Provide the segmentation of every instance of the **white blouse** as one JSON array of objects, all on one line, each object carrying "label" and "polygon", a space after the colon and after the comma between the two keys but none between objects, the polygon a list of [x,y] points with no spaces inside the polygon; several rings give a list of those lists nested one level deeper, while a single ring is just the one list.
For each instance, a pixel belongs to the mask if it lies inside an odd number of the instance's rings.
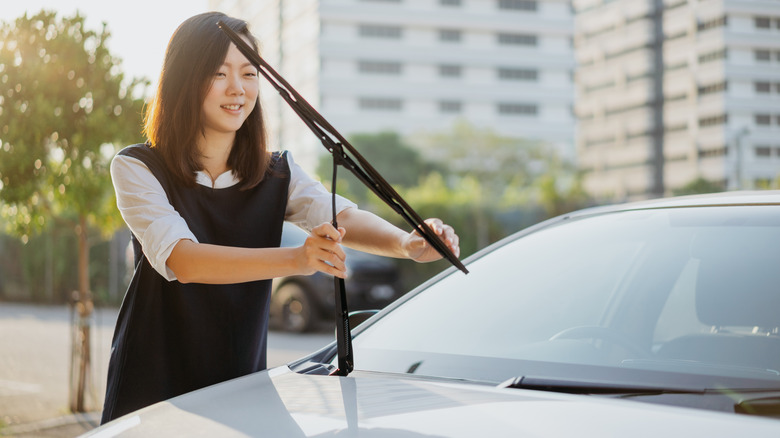
[{"label": "white blouse", "polygon": [[[176,276],[166,265],[167,260],[176,244],[181,239],[197,240],[184,220],[169,202],[162,186],[143,162],[135,158],[123,155],[116,155],[111,164],[111,175],[116,194],[119,211],[131,231],[141,243],[144,253],[156,271],[169,281],[176,280]],[[321,224],[332,220],[331,195],[323,185],[309,176],[293,159],[289,151],[287,155],[291,175],[290,179],[285,220],[294,224],[308,231]],[[240,182],[230,170],[218,176],[214,182],[204,171],[198,171],[196,177],[196,183],[213,188],[228,188]],[[337,195],[337,212],[357,207],[354,203]]]}]

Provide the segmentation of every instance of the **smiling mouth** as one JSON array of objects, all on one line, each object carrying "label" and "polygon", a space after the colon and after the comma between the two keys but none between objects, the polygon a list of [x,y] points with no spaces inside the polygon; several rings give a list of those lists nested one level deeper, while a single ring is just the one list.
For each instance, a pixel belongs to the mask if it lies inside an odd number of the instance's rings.
[{"label": "smiling mouth", "polygon": [[232,104],[234,105],[221,105],[221,107],[228,110],[235,111],[241,109],[242,105],[236,104]]}]

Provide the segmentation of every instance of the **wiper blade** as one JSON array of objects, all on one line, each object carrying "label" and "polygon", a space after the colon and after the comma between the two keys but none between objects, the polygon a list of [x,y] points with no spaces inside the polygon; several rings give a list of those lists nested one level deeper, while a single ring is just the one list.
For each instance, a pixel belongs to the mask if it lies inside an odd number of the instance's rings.
[{"label": "wiper blade", "polygon": [[573,380],[544,377],[522,376],[509,379],[498,386],[504,388],[517,388],[575,394],[702,394],[706,393],[706,388],[674,388],[645,384],[639,384],[586,380]]}]

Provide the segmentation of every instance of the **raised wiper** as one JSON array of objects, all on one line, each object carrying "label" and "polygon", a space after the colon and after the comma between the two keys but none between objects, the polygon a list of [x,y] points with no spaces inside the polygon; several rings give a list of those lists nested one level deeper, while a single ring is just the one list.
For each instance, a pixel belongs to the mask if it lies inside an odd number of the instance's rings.
[{"label": "raised wiper", "polygon": [[674,388],[645,384],[635,384],[615,382],[584,380],[573,380],[544,377],[522,376],[509,379],[500,384],[499,387],[508,388],[519,388],[544,391],[577,394],[702,394],[706,393],[706,388]]}]

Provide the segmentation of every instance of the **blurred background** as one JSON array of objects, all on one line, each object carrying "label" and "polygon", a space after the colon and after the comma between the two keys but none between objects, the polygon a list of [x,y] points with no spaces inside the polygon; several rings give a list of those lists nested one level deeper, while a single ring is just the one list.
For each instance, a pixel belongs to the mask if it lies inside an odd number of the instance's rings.
[{"label": "blurred background", "polygon": [[[77,394],[85,379],[77,372],[89,362],[97,308],[110,312],[119,306],[132,269],[128,261],[129,234],[117,213],[107,165],[123,146],[144,141],[140,129],[144,103],[154,89],[168,39],[181,21],[197,13],[215,9],[248,21],[261,46],[261,55],[354,145],[423,217],[440,217],[457,228],[464,257],[535,222],[582,207],[665,196],[731,190],[778,188],[780,161],[780,3],[775,0],[207,0],[176,2],[137,0],[130,7],[103,1],[48,0],[0,1],[0,307],[18,302],[67,309],[71,330],[68,412],[88,410]],[[304,168],[330,185],[330,156],[264,80],[261,95],[274,149],[289,149]],[[406,228],[405,224],[346,172],[340,172],[338,192]],[[427,265],[398,262],[405,291],[447,267],[446,261]],[[0,413],[0,427],[20,421]]]}]

